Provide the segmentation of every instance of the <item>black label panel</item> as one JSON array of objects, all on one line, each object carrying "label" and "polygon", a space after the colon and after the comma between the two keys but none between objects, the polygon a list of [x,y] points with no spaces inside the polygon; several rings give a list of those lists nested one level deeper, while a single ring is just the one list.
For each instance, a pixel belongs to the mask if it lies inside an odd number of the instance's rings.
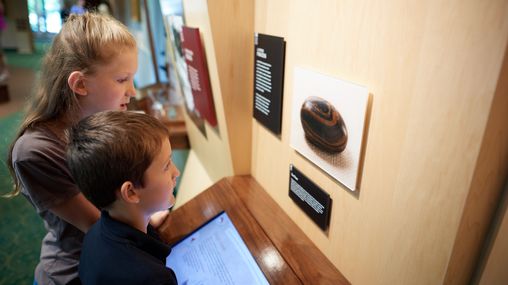
[{"label": "black label panel", "polygon": [[253,114],[255,119],[278,136],[281,132],[282,106],[282,95],[284,72],[285,42],[284,38],[261,34],[256,34],[255,42],[254,87]]},{"label": "black label panel", "polygon": [[324,191],[304,175],[292,165],[290,165],[289,193],[289,197],[324,231],[328,229],[330,218],[332,201],[329,194]]}]

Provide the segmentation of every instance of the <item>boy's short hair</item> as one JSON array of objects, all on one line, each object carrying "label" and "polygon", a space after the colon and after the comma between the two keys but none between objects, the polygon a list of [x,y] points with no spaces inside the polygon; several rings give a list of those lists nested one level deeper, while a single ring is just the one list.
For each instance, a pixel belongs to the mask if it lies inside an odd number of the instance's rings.
[{"label": "boy's short hair", "polygon": [[144,187],[143,175],[161,148],[164,139],[169,139],[169,131],[159,120],[149,115],[132,112],[112,111],[106,111],[94,114],[82,120],[69,130],[68,136],[67,163],[75,181],[85,196],[96,206],[101,209],[110,205],[116,200],[116,192],[124,182],[130,181],[136,186]]}]

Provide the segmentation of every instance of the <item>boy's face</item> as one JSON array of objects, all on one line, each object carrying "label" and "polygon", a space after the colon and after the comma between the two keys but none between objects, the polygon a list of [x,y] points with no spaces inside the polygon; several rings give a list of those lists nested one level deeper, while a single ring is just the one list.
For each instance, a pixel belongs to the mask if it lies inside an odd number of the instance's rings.
[{"label": "boy's face", "polygon": [[173,190],[176,184],[176,179],[180,174],[179,170],[176,167],[171,158],[172,152],[169,139],[164,139],[162,145],[161,151],[157,154],[151,164],[145,172],[144,177],[144,187],[138,191],[140,198],[140,204],[144,209],[146,214],[150,215],[158,211],[169,209],[175,204],[175,198],[173,194]]},{"label": "boy's face", "polygon": [[85,76],[84,81],[84,85],[86,92],[86,96],[79,96],[80,100],[80,105],[83,112],[83,117],[102,111],[111,110],[126,110],[131,97],[135,96],[136,92],[134,87],[133,78],[137,70],[138,65],[137,58],[137,49],[132,49],[123,51],[114,57],[111,62],[105,65],[99,65],[96,70],[95,74]]}]

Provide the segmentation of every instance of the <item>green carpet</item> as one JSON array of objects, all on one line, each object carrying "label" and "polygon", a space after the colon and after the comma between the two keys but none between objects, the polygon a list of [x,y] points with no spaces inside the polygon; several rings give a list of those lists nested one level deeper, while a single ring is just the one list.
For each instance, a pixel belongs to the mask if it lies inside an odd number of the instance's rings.
[{"label": "green carpet", "polygon": [[[5,193],[10,192],[10,189],[12,189],[12,181],[6,164],[7,154],[8,148],[13,140],[18,127],[22,118],[22,112],[17,112],[3,118],[0,118],[0,132],[2,135],[0,139],[0,193]],[[4,199],[0,200],[0,201],[4,201]]]},{"label": "green carpet", "polygon": [[[41,241],[46,232],[42,221],[33,208],[25,198],[20,195],[10,199],[0,198],[0,285],[21,284],[32,284],[34,269],[39,259]],[[13,183],[5,163],[8,149],[13,139],[22,118],[22,113],[18,112],[5,117],[0,118],[0,193],[3,194],[11,191]],[[5,51],[6,63],[10,66],[26,68],[31,68],[39,71],[41,58],[48,46],[48,41],[44,42],[36,43],[34,54],[19,54],[14,51]]]},{"label": "green carpet", "polygon": [[4,53],[6,57],[6,65],[24,68],[30,68],[36,70],[40,69],[41,60],[46,51],[50,46],[51,42],[48,40],[44,42],[36,42],[34,46],[35,49],[33,54],[20,54],[14,50],[5,50]]},{"label": "green carpet", "polygon": [[[40,243],[45,233],[43,223],[31,205],[27,202],[25,198],[20,195],[11,199],[0,198],[0,261],[2,265],[0,268],[0,285],[15,284],[32,284],[33,278],[33,271],[39,259],[40,249]],[[12,181],[5,163],[7,151],[22,118],[22,113],[18,112],[6,117],[0,119],[0,155],[1,159],[0,168],[0,189],[2,194],[9,192],[12,187]]]}]

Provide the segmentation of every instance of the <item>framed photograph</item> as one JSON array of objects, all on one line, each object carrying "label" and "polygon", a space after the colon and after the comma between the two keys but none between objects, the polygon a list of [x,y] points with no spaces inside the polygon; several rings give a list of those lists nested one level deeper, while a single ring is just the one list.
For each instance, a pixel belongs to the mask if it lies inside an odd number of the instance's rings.
[{"label": "framed photograph", "polygon": [[294,70],[293,87],[292,122],[290,138],[290,145],[298,152],[342,184],[352,191],[356,191],[358,182],[360,159],[368,100],[368,88],[302,68],[296,67]]}]

